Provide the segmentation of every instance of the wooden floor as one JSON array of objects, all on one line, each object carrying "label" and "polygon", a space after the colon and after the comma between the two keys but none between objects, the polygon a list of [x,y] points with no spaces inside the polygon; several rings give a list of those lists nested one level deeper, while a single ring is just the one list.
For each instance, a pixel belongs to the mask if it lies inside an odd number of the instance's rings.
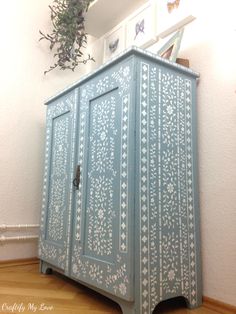
[{"label": "wooden floor", "polygon": [[[117,304],[83,286],[72,281],[58,274],[46,275],[39,274],[39,268],[38,264],[30,264],[32,265],[14,266],[0,268],[0,313],[28,313],[79,314],[121,314],[122,312]],[[167,304],[161,304],[155,311],[155,313],[192,314],[217,314],[218,313],[204,307],[194,310],[187,310],[182,300],[175,301]]]}]

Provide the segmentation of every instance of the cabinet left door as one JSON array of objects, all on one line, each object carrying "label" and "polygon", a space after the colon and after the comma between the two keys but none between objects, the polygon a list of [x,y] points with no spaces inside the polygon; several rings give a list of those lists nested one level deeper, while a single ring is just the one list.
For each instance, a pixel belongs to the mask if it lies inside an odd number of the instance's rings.
[{"label": "cabinet left door", "polygon": [[61,96],[53,101],[49,102],[47,106],[46,138],[45,161],[45,165],[43,187],[43,195],[41,219],[40,229],[39,250],[39,258],[44,261],[47,262],[68,274],[68,263],[70,243],[70,232],[72,209],[72,202],[74,169],[76,125],[77,98],[77,88],[68,93]]}]

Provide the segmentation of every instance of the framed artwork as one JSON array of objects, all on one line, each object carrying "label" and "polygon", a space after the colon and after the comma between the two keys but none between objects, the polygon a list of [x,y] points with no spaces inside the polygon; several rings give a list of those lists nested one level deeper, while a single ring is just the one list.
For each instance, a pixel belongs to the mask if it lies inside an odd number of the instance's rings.
[{"label": "framed artwork", "polygon": [[177,31],[174,36],[171,37],[157,53],[160,57],[167,59],[174,62],[176,61],[177,56],[180,46],[184,30],[185,29],[180,29],[182,30]]},{"label": "framed artwork", "polygon": [[194,8],[192,0],[158,0],[157,3],[157,35],[159,38],[163,38],[176,31],[192,21],[196,18],[193,14]]},{"label": "framed artwork", "polygon": [[104,35],[104,56],[103,61],[105,62],[116,55],[121,52],[125,49],[125,24],[123,23],[121,24],[120,24],[114,28],[108,33]]},{"label": "framed artwork", "polygon": [[86,66],[87,67],[89,72],[99,67],[103,62],[103,48],[104,50],[103,40],[100,38],[95,40],[91,43],[90,43],[86,49],[86,53],[90,54],[92,58],[93,57],[95,61],[96,62],[88,62]]},{"label": "framed artwork", "polygon": [[136,11],[129,17],[127,18],[126,23],[126,47],[132,46],[132,45],[144,48],[148,47],[156,41],[156,5],[153,1],[147,5],[143,6]]}]

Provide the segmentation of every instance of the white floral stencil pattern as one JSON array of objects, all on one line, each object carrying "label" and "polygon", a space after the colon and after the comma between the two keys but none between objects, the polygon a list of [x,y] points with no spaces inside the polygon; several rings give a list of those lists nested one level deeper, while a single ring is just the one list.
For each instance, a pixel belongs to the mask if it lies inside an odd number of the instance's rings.
[{"label": "white floral stencil pattern", "polygon": [[140,166],[140,174],[141,178],[140,185],[140,273],[141,282],[140,287],[140,308],[142,308],[142,314],[149,314],[161,300],[177,296],[185,296],[192,306],[196,305],[197,288],[196,284],[197,278],[195,257],[196,258],[194,214],[193,179],[192,135],[191,106],[191,82],[171,72],[146,63],[141,63],[140,100]]},{"label": "white floral stencil pattern", "polygon": [[[81,184],[77,195],[76,228],[76,236],[74,240],[72,258],[72,276],[81,280],[85,280],[96,286],[125,299],[130,299],[131,295],[130,276],[130,252],[128,246],[129,231],[128,210],[128,182],[129,160],[128,152],[129,130],[129,115],[130,97],[132,82],[131,77],[132,65],[128,62],[122,66],[116,67],[109,77],[106,73],[98,78],[91,81],[81,87],[79,142],[78,160],[81,166]],[[86,185],[86,194],[83,194]],[[82,247],[83,238],[85,243]]]},{"label": "white floral stencil pattern", "polygon": [[54,141],[53,145],[52,154],[51,175],[49,190],[49,199],[48,216],[50,228],[48,230],[48,239],[52,241],[61,241],[63,238],[64,225],[65,205],[66,182],[68,179],[68,172],[67,170],[69,149],[69,123],[70,121],[68,116],[64,117],[66,118],[60,119],[61,118],[54,119],[53,134]]},{"label": "white floral stencil pattern", "polygon": [[72,179],[73,173],[72,168],[74,164],[73,156],[74,148],[74,136],[76,104],[76,89],[48,105],[47,111],[46,146],[45,163],[41,222],[39,246],[39,257],[48,262],[68,272],[69,242],[70,232],[72,189]]},{"label": "white floral stencil pattern", "polygon": [[[118,303],[132,313],[143,314],[150,314],[160,301],[177,296],[184,296],[192,307],[199,304],[201,293],[199,286],[199,280],[197,224],[195,216],[197,205],[195,173],[194,122],[193,116],[196,74],[147,53],[134,49],[134,53],[118,63],[113,63],[79,83],[78,89],[74,86],[50,102],[47,115],[46,156],[39,255],[42,260],[63,270],[71,277],[115,296]],[[78,191],[72,186],[76,165],[80,165],[80,183]],[[71,226],[71,205],[75,206],[73,228]],[[72,237],[69,231],[71,228],[74,232]]]},{"label": "white floral stencil pattern", "polygon": [[117,175],[116,168],[114,164],[116,139],[118,131],[115,125],[115,118],[116,112],[115,108],[116,100],[113,95],[105,100],[97,101],[91,104],[90,121],[89,153],[88,166],[87,201],[86,216],[87,220],[86,235],[86,241],[90,255],[92,253],[101,258],[105,256],[112,257],[113,247],[113,210],[115,207],[113,194],[114,188],[114,181]]}]

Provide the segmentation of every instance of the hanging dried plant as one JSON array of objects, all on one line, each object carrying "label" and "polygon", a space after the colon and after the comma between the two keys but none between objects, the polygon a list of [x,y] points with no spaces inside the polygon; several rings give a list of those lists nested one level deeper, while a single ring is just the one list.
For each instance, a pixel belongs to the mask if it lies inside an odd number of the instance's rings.
[{"label": "hanging dried plant", "polygon": [[53,4],[49,6],[51,13],[51,18],[53,29],[51,34],[45,34],[41,31],[39,31],[42,37],[38,40],[47,39],[50,43],[50,50],[55,50],[54,58],[56,59],[55,63],[46,71],[43,73],[45,74],[58,67],[62,70],[71,69],[73,72],[80,63],[85,64],[89,61],[95,61],[89,54],[85,57],[83,51],[87,44],[87,33],[85,32],[84,17],[85,13],[88,9],[89,5],[94,0],[53,0]]}]

